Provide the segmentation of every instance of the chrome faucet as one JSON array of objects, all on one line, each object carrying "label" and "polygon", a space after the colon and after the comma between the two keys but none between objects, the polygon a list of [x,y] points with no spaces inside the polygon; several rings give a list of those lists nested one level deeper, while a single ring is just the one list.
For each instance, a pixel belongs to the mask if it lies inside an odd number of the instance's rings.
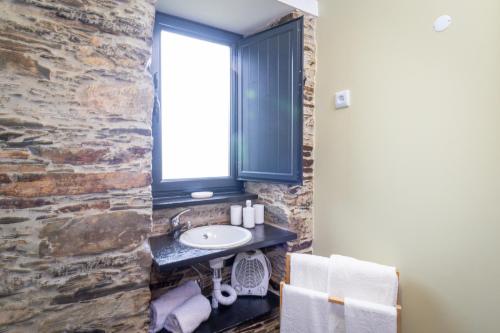
[{"label": "chrome faucet", "polygon": [[[184,214],[190,211],[191,211],[191,209],[187,209],[178,213],[172,217],[171,216],[170,222],[171,226],[171,230],[170,234],[173,235],[174,239],[178,239],[180,235],[183,231],[183,227],[180,222],[180,217]],[[186,225],[186,230],[190,229],[191,227],[191,221],[188,221]]]}]

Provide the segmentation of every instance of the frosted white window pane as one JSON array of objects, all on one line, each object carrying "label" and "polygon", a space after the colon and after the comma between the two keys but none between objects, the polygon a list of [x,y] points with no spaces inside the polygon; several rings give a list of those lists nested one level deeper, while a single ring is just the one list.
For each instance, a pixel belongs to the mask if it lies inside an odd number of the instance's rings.
[{"label": "frosted white window pane", "polygon": [[231,60],[230,47],[166,31],[161,31],[161,90],[162,112],[162,179],[179,179],[221,177],[229,176],[230,140],[230,92]]}]

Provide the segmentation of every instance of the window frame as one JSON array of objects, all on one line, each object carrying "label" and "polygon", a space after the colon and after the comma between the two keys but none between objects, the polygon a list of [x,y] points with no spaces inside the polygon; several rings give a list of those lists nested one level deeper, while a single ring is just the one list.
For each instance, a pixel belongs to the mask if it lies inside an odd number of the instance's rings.
[{"label": "window frame", "polygon": [[[243,182],[237,180],[237,167],[238,147],[237,143],[238,131],[237,71],[238,55],[237,43],[243,37],[240,35],[162,13],[156,12],[155,23],[153,37],[152,72],[155,79],[155,100],[159,101],[160,109],[155,108],[152,121],[153,137],[152,172],[152,186],[153,198],[184,197],[195,191],[212,191],[216,193],[243,193]],[[229,167],[230,175],[226,177],[186,179],[176,179],[172,180],[162,179],[162,155],[161,102],[161,31],[168,31],[229,46],[231,51],[231,81],[230,132],[230,146]]]}]

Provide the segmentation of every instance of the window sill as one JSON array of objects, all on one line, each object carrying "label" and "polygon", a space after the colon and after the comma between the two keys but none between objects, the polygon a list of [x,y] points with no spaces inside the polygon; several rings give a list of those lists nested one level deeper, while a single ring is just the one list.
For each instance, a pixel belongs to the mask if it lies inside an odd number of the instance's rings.
[{"label": "window sill", "polygon": [[154,210],[187,206],[202,205],[230,202],[239,202],[247,200],[253,200],[258,198],[258,195],[250,193],[240,192],[235,193],[216,193],[213,197],[209,198],[199,199],[194,199],[189,196],[177,197],[155,198],[153,200],[153,208]]}]

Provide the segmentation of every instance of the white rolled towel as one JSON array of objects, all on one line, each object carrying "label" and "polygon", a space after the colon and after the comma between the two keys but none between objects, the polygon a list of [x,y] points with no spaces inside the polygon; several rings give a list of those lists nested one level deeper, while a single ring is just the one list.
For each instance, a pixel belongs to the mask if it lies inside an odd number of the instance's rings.
[{"label": "white rolled towel", "polygon": [[192,297],[201,294],[201,290],[196,281],[188,281],[176,288],[171,290],[150,303],[150,317],[151,321],[149,333],[154,333],[162,329],[167,316],[178,307]]},{"label": "white rolled towel", "polygon": [[164,325],[165,329],[173,333],[192,333],[203,322],[209,318],[211,311],[210,303],[207,298],[200,294],[192,297],[168,315]]}]

